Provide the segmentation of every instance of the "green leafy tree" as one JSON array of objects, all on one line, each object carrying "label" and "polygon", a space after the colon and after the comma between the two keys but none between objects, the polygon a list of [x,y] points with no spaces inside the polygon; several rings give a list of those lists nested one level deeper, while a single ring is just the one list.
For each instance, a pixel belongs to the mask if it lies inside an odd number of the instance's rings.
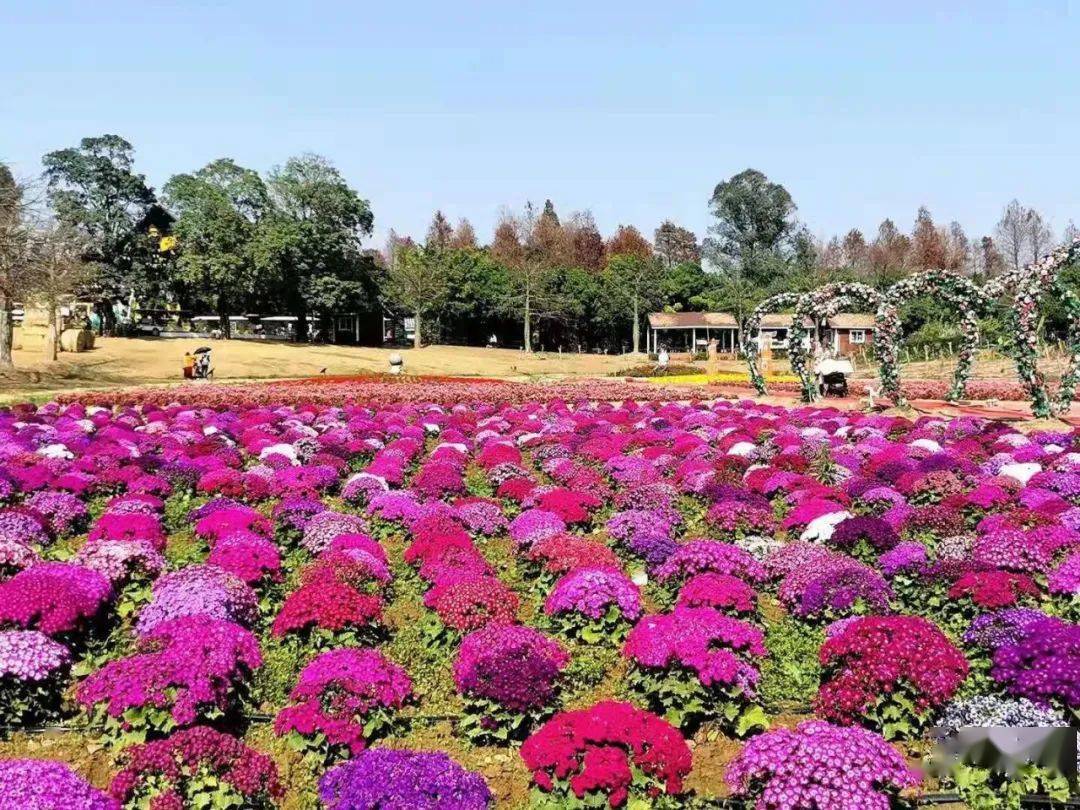
[{"label": "green leafy tree", "polygon": [[0,163],[0,367],[12,367],[13,324],[12,313],[14,303],[26,288],[29,272],[30,229],[27,222],[27,202],[24,188],[16,180],[7,166]]},{"label": "green leafy tree", "polygon": [[373,217],[369,203],[350,188],[336,168],[322,156],[309,154],[291,158],[268,175],[266,191],[269,202],[253,236],[254,256],[260,272],[279,290],[287,311],[297,317],[297,337],[306,338],[309,315],[315,310],[327,315],[326,304],[362,300],[368,286],[364,271],[370,266],[361,257],[361,240],[372,233]]},{"label": "green leafy tree", "polygon": [[448,277],[447,264],[441,251],[422,247],[410,246],[396,250],[393,263],[388,269],[383,291],[389,304],[412,315],[415,319],[414,348],[422,348],[422,333],[426,316],[439,311],[445,302],[448,290]]},{"label": "green leafy tree", "polygon": [[744,278],[759,286],[765,287],[785,265],[785,258],[796,230],[795,205],[790,194],[781,184],[771,182],[762,172],[748,169],[715,186],[709,207],[716,221],[709,228],[710,237],[705,242],[705,254],[721,268],[737,268]]},{"label": "green leafy tree", "polygon": [[442,313],[445,319],[443,332],[447,337],[468,342],[486,342],[490,335],[498,332],[500,324],[499,312],[502,304],[510,294],[510,281],[506,269],[485,251],[473,249],[450,249],[443,252],[442,261],[446,268],[448,291]]},{"label": "green leafy tree", "polygon": [[701,251],[696,235],[691,231],[677,225],[669,220],[665,220],[656,230],[654,236],[654,246],[655,252],[665,267],[669,269],[681,264],[689,264],[700,263]]},{"label": "green leafy tree", "polygon": [[618,253],[609,257],[606,273],[612,291],[621,299],[628,310],[631,323],[631,350],[638,354],[641,350],[641,324],[644,313],[649,308],[659,306],[662,296],[662,283],[663,271],[656,258],[624,253]]},{"label": "green leafy tree", "polygon": [[180,280],[194,286],[198,294],[211,301],[221,321],[221,329],[226,337],[231,336],[229,316],[245,303],[256,287],[260,267],[256,259],[256,240],[260,223],[269,210],[270,202],[266,187],[257,172],[238,166],[232,159],[224,158],[212,162],[193,174],[175,175],[165,186],[165,195],[177,217],[175,229],[180,245],[177,269]]},{"label": "green leafy tree", "polygon": [[58,221],[74,228],[83,235],[87,260],[100,266],[99,282],[104,296],[115,297],[134,288],[136,295],[143,296],[162,280],[156,276],[162,265],[157,261],[155,246],[141,227],[147,213],[156,200],[153,189],[147,185],[144,175],[134,172],[134,149],[128,141],[116,135],[83,138],[78,147],[63,149],[46,154],[43,159],[49,201]]}]

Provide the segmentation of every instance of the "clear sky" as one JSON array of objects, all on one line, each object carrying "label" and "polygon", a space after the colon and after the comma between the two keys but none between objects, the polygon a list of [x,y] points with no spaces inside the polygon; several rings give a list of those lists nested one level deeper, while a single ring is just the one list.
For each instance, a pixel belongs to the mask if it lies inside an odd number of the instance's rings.
[{"label": "clear sky", "polygon": [[938,221],[959,220],[973,238],[991,230],[1006,202],[1014,196],[1043,212],[1058,234],[1080,211],[1080,2],[849,2],[521,2],[364,2],[204,2],[7,0],[0,3],[0,156],[24,174],[39,171],[41,154],[94,134],[118,133],[136,145],[138,166],[155,186],[222,155],[261,171],[306,150],[328,156],[374,207],[378,245],[390,227],[421,237],[434,209],[472,220],[481,239],[488,239],[500,208],[551,197],[561,213],[590,208],[605,235],[623,222],[650,232],[666,217],[703,234],[708,223],[707,201],[716,182],[751,166],[787,186],[812,232],[823,236],[857,226],[871,233],[886,215],[909,231],[919,204],[928,206]]}]

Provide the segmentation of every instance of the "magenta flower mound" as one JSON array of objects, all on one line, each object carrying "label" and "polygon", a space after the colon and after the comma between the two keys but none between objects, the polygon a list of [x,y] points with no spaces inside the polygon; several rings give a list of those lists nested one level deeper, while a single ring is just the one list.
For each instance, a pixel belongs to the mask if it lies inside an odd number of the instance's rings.
[{"label": "magenta flower mound", "polygon": [[849,551],[853,550],[861,543],[865,543],[876,552],[885,552],[896,546],[900,539],[896,531],[886,522],[878,518],[862,516],[846,518],[836,526],[828,542],[834,547]]},{"label": "magenta flower mound", "polygon": [[538,509],[527,509],[511,521],[508,528],[510,537],[518,547],[528,548],[534,544],[544,540],[565,533],[566,527],[564,520],[555,513]]},{"label": "magenta flower mound", "polygon": [[[968,675],[969,667],[965,657],[932,622],[917,616],[860,617],[845,625],[840,632],[827,639],[818,654],[824,671],[815,709],[826,719],[845,724],[865,722],[885,728],[885,736],[892,737],[903,732],[910,733],[929,720],[932,712],[949,701]],[[895,696],[902,696],[903,700],[895,707]],[[906,727],[896,725],[906,721]]]},{"label": "magenta flower mound", "polygon": [[362,808],[378,808],[382,810],[487,810],[494,804],[494,799],[482,776],[463,768],[445,753],[386,749],[370,749],[328,771],[319,781],[319,798],[325,810],[358,810]]},{"label": "magenta flower mound", "polygon": [[921,780],[907,765],[902,755],[878,735],[865,729],[837,726],[818,720],[807,720],[794,729],[780,728],[751,739],[727,767],[726,780],[734,796],[754,802],[753,807],[764,810],[890,810],[900,790],[917,786]]},{"label": "magenta flower mound", "polygon": [[89,533],[88,538],[92,542],[101,539],[109,540],[146,541],[150,543],[159,551],[164,551],[166,540],[165,532],[157,515],[138,512],[130,513],[113,513],[107,512],[98,519]]},{"label": "magenta flower mound", "polygon": [[412,683],[405,670],[385,657],[380,651],[371,649],[341,648],[320,654],[304,667],[289,697],[295,705],[282,709],[275,720],[275,732],[280,736],[294,731],[306,738],[321,734],[330,746],[347,746],[353,755],[362,751],[373,732],[367,728],[370,715],[377,710],[397,710],[412,696]]},{"label": "magenta flower mound", "polygon": [[837,618],[851,612],[888,613],[892,592],[890,586],[877,571],[850,557],[837,553],[831,556],[820,558],[815,565],[796,569],[784,577],[779,589],[779,597],[795,615],[804,618]]},{"label": "magenta flower mound", "polygon": [[1012,696],[1026,698],[1043,707],[1051,706],[1074,711],[1080,707],[1080,626],[1054,618],[1046,618],[1026,625],[1020,632],[1016,640],[1003,643],[993,654],[992,677]]},{"label": "magenta flower mound", "polygon": [[44,681],[69,663],[71,659],[70,651],[64,645],[54,641],[39,631],[0,631],[0,685],[6,679],[13,679],[21,681]]},{"label": "magenta flower mound", "polygon": [[66,535],[74,530],[87,519],[89,513],[84,503],[72,494],[60,491],[42,491],[33,494],[25,502],[25,506],[47,518],[54,532],[58,535]]},{"label": "magenta flower mound", "polygon": [[70,632],[81,628],[98,614],[114,594],[109,581],[99,573],[81,565],[58,562],[41,562],[23,570],[6,582],[0,583],[0,627],[6,624],[26,629],[38,629],[49,635]]},{"label": "magenta flower mound", "polygon": [[734,545],[706,539],[698,539],[679,546],[656,571],[657,578],[661,580],[677,579],[681,581],[696,574],[709,572],[727,574],[755,583],[763,582],[767,577],[765,569],[752,555]]},{"label": "magenta flower mound", "polygon": [[558,580],[545,602],[544,610],[548,615],[575,612],[591,619],[600,619],[611,605],[616,605],[624,620],[633,621],[641,614],[641,601],[639,588],[618,568],[580,568],[568,573]]},{"label": "magenta flower mound", "polygon": [[709,572],[695,575],[688,580],[679,591],[678,605],[684,607],[706,607],[743,614],[753,613],[756,608],[757,595],[753,588],[740,579],[730,575]]},{"label": "magenta flower mound", "polygon": [[663,792],[673,796],[682,793],[683,779],[690,773],[692,762],[691,750],[679,730],[655,715],[624,702],[604,701],[584,710],[561,712],[549,720],[526,740],[519,751],[524,763],[533,773],[533,781],[541,791],[567,797],[572,793],[578,800],[606,798],[611,807],[621,807],[633,793],[646,802]]},{"label": "magenta flower mound", "polygon": [[40,558],[37,552],[32,548],[14,539],[0,535],[0,578],[16,573],[38,562]]},{"label": "magenta flower mound", "polygon": [[253,589],[236,576],[214,565],[192,565],[161,576],[153,585],[151,601],[139,613],[136,629],[140,635],[146,635],[165,622],[181,617],[199,615],[232,622],[250,627],[258,617],[258,597]]},{"label": "magenta flower mound", "polygon": [[455,683],[460,694],[493,701],[509,711],[526,712],[546,706],[553,701],[559,676],[571,658],[559,643],[532,628],[519,625],[491,625],[468,634],[463,640],[453,668]]},{"label": "magenta flower mound", "polygon": [[735,687],[749,697],[753,697],[760,676],[755,660],[767,655],[762,631],[746,622],[726,616],[710,608],[678,607],[670,613],[644,616],[631,631],[624,646],[624,655],[643,667],[657,669],[681,667],[692,671],[703,686]]},{"label": "magenta flower mound", "polygon": [[110,794],[128,806],[148,806],[154,810],[184,810],[189,807],[206,807],[225,802],[225,806],[260,810],[276,805],[284,793],[274,761],[233,736],[202,726],[176,731],[166,738],[129,747],[122,753],[127,764],[110,785]]},{"label": "magenta flower mound", "polygon": [[0,760],[0,807],[22,810],[110,810],[121,810],[121,803],[96,788],[63,763],[49,760],[31,759]]},{"label": "magenta flower mound", "polygon": [[257,639],[250,631],[230,622],[195,614],[164,622],[142,638],[135,654],[108,663],[81,683],[76,692],[77,701],[89,710],[102,703],[109,717],[120,718],[130,709],[168,709],[176,725],[190,725],[208,711],[225,711],[231,707],[234,687],[261,665],[262,661]]},{"label": "magenta flower mound", "polygon": [[35,544],[40,545],[47,545],[50,541],[47,522],[44,516],[35,510],[19,507],[0,509],[0,538],[18,542],[27,545]]},{"label": "magenta flower mound", "polygon": [[249,585],[255,585],[267,579],[275,581],[281,579],[281,555],[274,543],[260,536],[247,532],[241,532],[224,537],[215,543],[207,559],[207,563],[228,572]]},{"label": "magenta flower mound", "polygon": [[1062,561],[1050,574],[1048,578],[1048,589],[1052,594],[1074,595],[1080,594],[1080,549],[1073,551],[1067,556]]}]

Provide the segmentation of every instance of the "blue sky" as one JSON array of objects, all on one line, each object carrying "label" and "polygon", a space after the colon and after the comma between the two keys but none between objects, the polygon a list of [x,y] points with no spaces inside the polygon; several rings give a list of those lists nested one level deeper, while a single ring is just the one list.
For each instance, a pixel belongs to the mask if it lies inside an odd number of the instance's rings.
[{"label": "blue sky", "polygon": [[666,217],[705,234],[708,199],[716,182],[751,166],[788,187],[811,231],[822,236],[857,226],[870,233],[886,215],[908,231],[919,205],[927,205],[939,221],[959,220],[973,237],[992,230],[1003,206],[1014,196],[1044,212],[1058,233],[1080,211],[1080,3],[690,2],[298,2],[35,2],[0,5],[0,155],[25,175],[39,170],[42,153],[106,131],[121,134],[136,145],[138,166],[155,186],[222,155],[261,171],[307,150],[329,156],[373,206],[379,245],[389,228],[421,236],[434,209],[472,220],[482,240],[489,237],[500,208],[551,197],[561,213],[590,208],[605,234],[623,222],[650,233]]}]

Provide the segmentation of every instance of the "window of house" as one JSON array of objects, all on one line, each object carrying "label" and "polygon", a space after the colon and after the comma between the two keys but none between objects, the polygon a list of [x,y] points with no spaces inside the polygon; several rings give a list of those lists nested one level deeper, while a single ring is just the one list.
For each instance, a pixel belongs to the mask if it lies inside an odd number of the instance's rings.
[{"label": "window of house", "polygon": [[862,329],[852,329],[849,333],[850,344],[865,344],[866,340],[866,331]]}]

